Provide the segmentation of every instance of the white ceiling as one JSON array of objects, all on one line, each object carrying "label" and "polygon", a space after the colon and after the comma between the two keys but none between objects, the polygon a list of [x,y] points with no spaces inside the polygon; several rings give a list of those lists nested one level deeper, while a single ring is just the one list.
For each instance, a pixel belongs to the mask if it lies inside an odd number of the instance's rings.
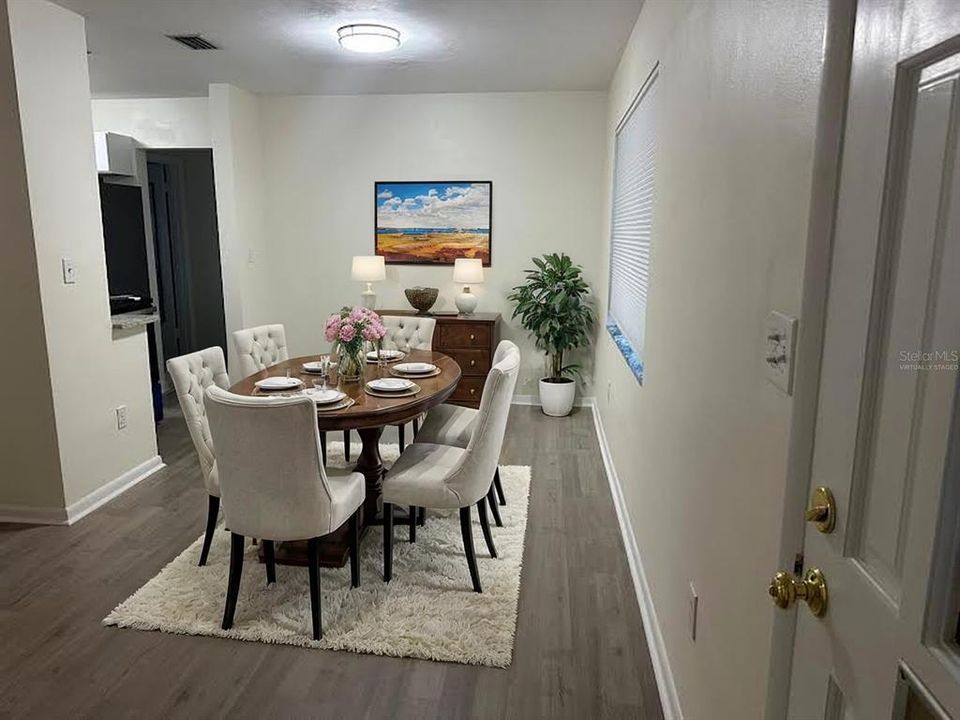
[{"label": "white ceiling", "polygon": [[[643,0],[55,0],[86,17],[92,91],[96,97],[151,97],[205,95],[210,82],[228,82],[258,93],[333,94],[512,91],[606,89]],[[398,50],[380,55],[351,54],[337,46],[336,27],[354,22],[380,22],[400,29],[404,42]],[[164,37],[168,34],[202,34],[223,49],[194,52]]]}]

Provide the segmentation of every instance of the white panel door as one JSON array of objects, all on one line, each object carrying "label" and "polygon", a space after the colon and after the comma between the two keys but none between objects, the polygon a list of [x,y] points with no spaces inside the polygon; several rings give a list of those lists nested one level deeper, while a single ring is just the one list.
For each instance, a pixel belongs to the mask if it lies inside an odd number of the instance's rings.
[{"label": "white panel door", "polygon": [[811,484],[831,488],[838,508],[835,529],[826,534],[809,522],[804,541],[804,568],[821,570],[828,586],[827,612],[819,619],[799,601],[788,716],[796,720],[848,718],[867,720],[960,716],[960,653],[957,649],[957,509],[954,491],[958,483],[957,353],[960,343],[960,0],[860,0],[857,12],[825,328]]}]

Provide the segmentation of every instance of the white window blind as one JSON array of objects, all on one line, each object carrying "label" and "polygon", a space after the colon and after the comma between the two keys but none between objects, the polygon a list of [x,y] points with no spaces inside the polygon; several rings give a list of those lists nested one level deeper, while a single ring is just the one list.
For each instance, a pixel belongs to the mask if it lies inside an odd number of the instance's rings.
[{"label": "white window blind", "polygon": [[642,383],[646,309],[650,269],[649,265],[656,176],[656,82],[659,72],[655,69],[644,85],[617,130],[615,148],[615,168],[613,181],[610,268],[607,328],[636,376]]}]

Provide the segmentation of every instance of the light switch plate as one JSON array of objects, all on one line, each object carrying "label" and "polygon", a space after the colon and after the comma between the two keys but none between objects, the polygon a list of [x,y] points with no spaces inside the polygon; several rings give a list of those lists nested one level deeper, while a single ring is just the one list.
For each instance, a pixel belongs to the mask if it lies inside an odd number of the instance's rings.
[{"label": "light switch plate", "polygon": [[72,259],[64,257],[61,259],[63,282],[65,284],[75,284],[77,280],[76,273],[76,269]]},{"label": "light switch plate", "polygon": [[126,405],[122,405],[115,408],[117,426],[117,430],[121,431],[126,429],[128,422],[128,410]]},{"label": "light switch plate", "polygon": [[797,319],[775,311],[768,314],[765,326],[764,353],[764,362],[767,379],[788,395],[792,395],[794,361],[797,327]]}]

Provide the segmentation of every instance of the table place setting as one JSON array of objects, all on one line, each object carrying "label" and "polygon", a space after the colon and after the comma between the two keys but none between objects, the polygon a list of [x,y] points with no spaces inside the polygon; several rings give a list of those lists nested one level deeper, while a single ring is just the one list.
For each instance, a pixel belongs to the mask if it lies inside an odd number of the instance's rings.
[{"label": "table place setting", "polygon": [[425,378],[434,377],[441,374],[441,369],[437,366],[431,363],[425,362],[407,362],[405,363],[398,363],[390,368],[390,374],[397,377],[406,378]]},{"label": "table place setting", "polygon": [[420,386],[405,378],[377,378],[367,382],[364,387],[364,391],[368,394],[377,397],[386,397],[390,398],[409,397],[418,394],[421,390]]},{"label": "table place setting", "polygon": [[405,357],[405,353],[399,350],[387,349],[382,349],[378,350],[374,349],[366,353],[365,358],[367,363],[376,364],[380,362],[387,363],[393,363],[398,362]]},{"label": "table place setting", "polygon": [[272,394],[278,392],[303,388],[304,384],[301,379],[288,376],[272,376],[259,380],[254,383],[256,390],[265,394]]}]

